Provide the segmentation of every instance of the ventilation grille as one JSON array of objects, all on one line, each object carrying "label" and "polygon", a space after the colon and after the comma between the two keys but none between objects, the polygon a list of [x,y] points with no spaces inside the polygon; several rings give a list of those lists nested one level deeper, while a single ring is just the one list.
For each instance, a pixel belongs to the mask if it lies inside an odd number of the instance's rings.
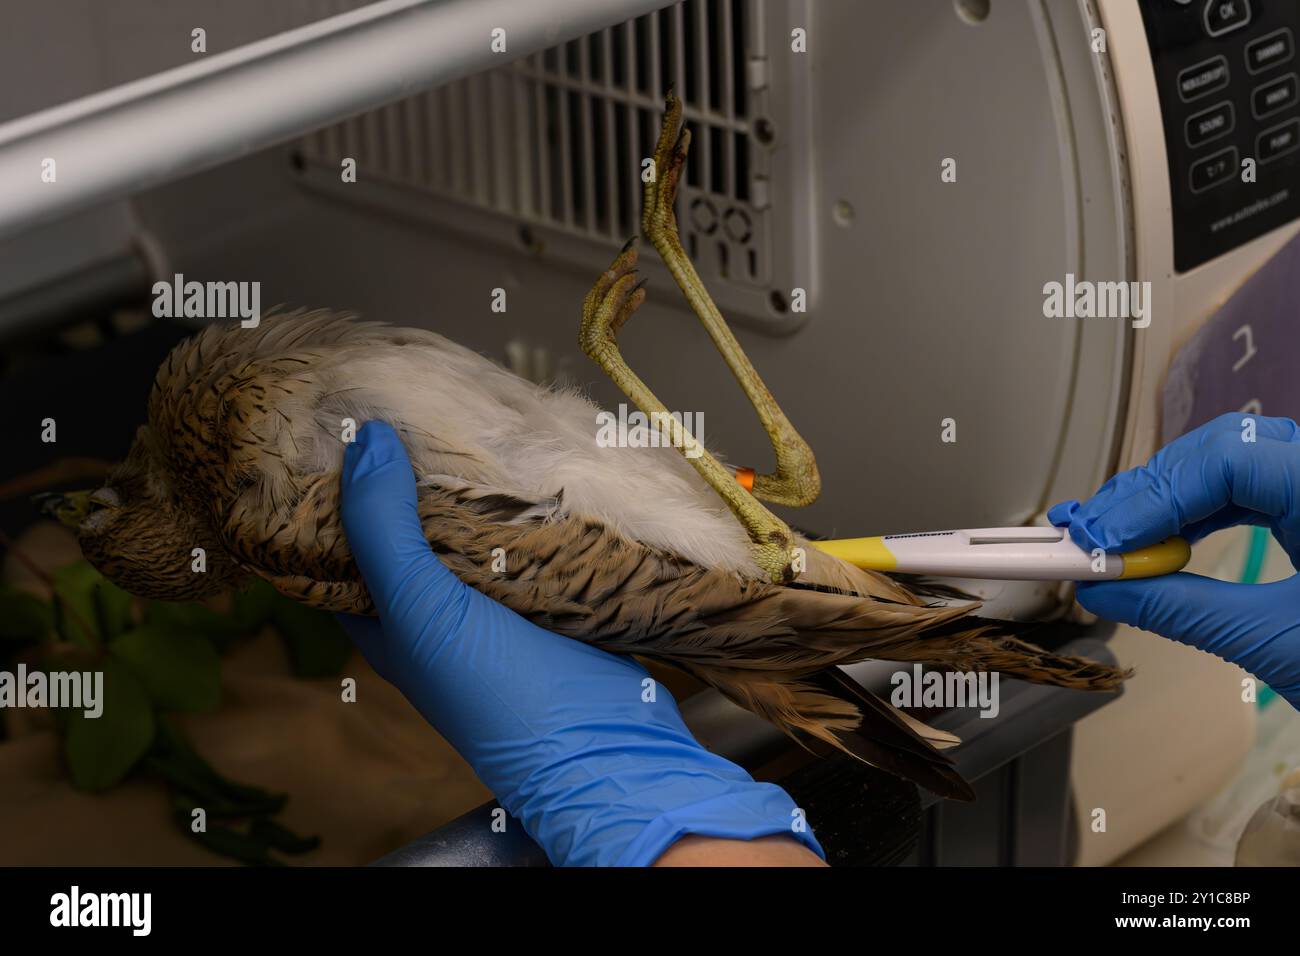
[{"label": "ventilation grille", "polygon": [[[513,222],[514,228],[497,234],[510,242],[539,243],[548,232],[615,246],[639,230],[643,160],[652,156],[662,116],[663,94],[671,85],[682,98],[693,141],[676,209],[683,242],[705,278],[763,293],[744,306],[771,318],[771,301],[791,288],[772,270],[771,143],[774,133],[769,113],[760,112],[768,85],[768,61],[756,38],[763,36],[763,0],[685,0],[679,4],[347,120],[306,137],[299,146],[304,160],[321,168],[320,186],[336,180],[342,158],[357,159],[359,185],[376,181],[421,192]],[[450,228],[475,228],[461,213],[448,216]],[[331,0],[329,12],[338,12],[341,0]],[[580,264],[590,269],[590,249]]]}]

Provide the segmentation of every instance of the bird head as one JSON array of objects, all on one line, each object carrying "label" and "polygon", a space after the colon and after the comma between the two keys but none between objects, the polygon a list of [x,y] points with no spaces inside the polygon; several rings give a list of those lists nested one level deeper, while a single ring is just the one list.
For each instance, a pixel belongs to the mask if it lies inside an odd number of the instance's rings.
[{"label": "bird head", "polygon": [[[84,557],[113,583],[136,596],[167,601],[185,601],[205,597],[228,587],[238,575],[203,509],[185,508],[160,455],[153,448],[147,426],[140,429],[128,455],[98,490],[37,495],[35,500],[42,512],[75,530]],[[197,548],[203,549],[202,562],[198,562]]]}]

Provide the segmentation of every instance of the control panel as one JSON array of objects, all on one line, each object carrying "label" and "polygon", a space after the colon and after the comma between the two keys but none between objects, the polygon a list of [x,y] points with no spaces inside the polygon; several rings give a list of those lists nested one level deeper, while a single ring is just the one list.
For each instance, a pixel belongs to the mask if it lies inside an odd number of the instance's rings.
[{"label": "control panel", "polygon": [[1300,216],[1300,62],[1297,58],[1297,39],[1300,35],[1300,0],[1139,0],[1158,85],[1168,156],[1174,221],[1176,270],[1182,273]]}]

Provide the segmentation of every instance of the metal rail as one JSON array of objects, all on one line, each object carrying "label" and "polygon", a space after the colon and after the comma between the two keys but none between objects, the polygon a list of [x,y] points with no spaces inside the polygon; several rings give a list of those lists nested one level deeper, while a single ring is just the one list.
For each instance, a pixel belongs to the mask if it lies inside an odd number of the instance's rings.
[{"label": "metal rail", "polygon": [[[336,120],[670,5],[670,0],[383,0],[371,5],[0,125],[0,239],[100,202],[155,186],[275,145]],[[48,157],[56,161],[57,181],[42,182],[42,165]],[[505,51],[493,49],[494,31],[504,31]]]}]

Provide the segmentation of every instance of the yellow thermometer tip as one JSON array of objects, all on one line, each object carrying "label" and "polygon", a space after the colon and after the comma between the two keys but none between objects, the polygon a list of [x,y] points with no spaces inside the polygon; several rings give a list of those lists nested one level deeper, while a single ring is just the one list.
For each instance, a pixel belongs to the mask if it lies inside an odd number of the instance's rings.
[{"label": "yellow thermometer tip", "polygon": [[890,571],[897,568],[897,558],[884,544],[881,537],[865,537],[861,538],[844,539],[809,542],[820,550],[860,568],[881,571]]},{"label": "yellow thermometer tip", "polygon": [[1154,545],[1123,554],[1123,571],[1119,579],[1132,579],[1153,577],[1173,573],[1181,570],[1190,561],[1191,547],[1185,539],[1175,536]]}]

